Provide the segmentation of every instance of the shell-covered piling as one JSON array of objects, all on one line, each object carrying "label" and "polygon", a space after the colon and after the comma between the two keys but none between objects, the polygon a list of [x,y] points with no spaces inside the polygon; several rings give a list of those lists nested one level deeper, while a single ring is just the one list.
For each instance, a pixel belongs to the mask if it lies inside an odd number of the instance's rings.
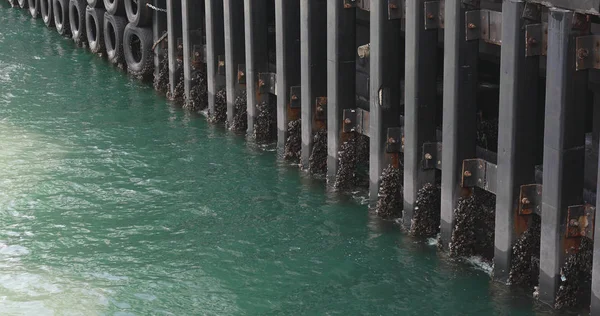
[{"label": "shell-covered piling", "polygon": [[224,123],[227,118],[227,107],[226,92],[225,88],[220,88],[215,95],[214,113],[209,113],[208,118],[209,122],[214,123]]},{"label": "shell-covered piling", "polygon": [[207,83],[206,72],[202,71],[195,71],[192,78],[191,85],[190,94],[189,98],[185,98],[184,107],[189,110],[195,112],[204,110],[208,105],[208,88]]},{"label": "shell-covered piling", "polygon": [[573,254],[568,255],[561,270],[561,278],[555,304],[555,309],[560,309],[564,307],[572,307],[580,305],[583,301],[582,298],[586,292],[589,292],[589,288],[591,283],[593,258],[593,240],[583,237],[581,242],[579,251]]},{"label": "shell-covered piling", "polygon": [[311,154],[309,160],[309,172],[316,174],[325,174],[327,171],[327,130],[320,130],[314,134],[313,141],[313,146]]},{"label": "shell-covered piling", "polygon": [[434,184],[428,183],[417,192],[417,197],[414,209],[413,218],[411,222],[411,227],[409,232],[412,236],[421,237],[432,237],[439,233],[440,226],[441,186],[438,184]]},{"label": "shell-covered piling", "polygon": [[159,66],[158,73],[155,73],[153,84],[155,90],[161,92],[166,92],[169,86],[169,74],[168,59],[168,55],[165,54],[163,58],[160,61]]},{"label": "shell-covered piling", "polygon": [[296,160],[300,159],[302,142],[301,137],[301,119],[293,120],[288,122],[287,138],[286,140],[284,152],[284,159],[289,160]]},{"label": "shell-covered piling", "polygon": [[397,218],[402,215],[403,199],[403,173],[402,168],[397,168],[391,165],[389,165],[383,170],[380,182],[380,186],[378,194],[378,198],[375,211],[380,217],[390,219]]},{"label": "shell-covered piling", "polygon": [[347,141],[342,144],[339,151],[338,158],[339,163],[334,186],[337,189],[348,189],[356,185],[357,179],[356,168],[358,163],[357,154],[357,137],[352,137]]},{"label": "shell-covered piling", "polygon": [[532,288],[538,284],[539,265],[537,263],[539,259],[541,228],[541,218],[536,215],[532,215],[531,221],[528,228],[516,241],[512,248],[511,269],[509,275],[509,283]]},{"label": "shell-covered piling", "polygon": [[265,100],[257,105],[257,117],[255,118],[254,135],[255,140],[260,143],[265,143],[270,142],[274,140],[274,129],[275,125],[274,114],[274,107]]},{"label": "shell-covered piling", "polygon": [[495,195],[480,189],[476,188],[470,196],[460,199],[457,207],[454,211],[455,221],[450,247],[450,254],[453,256],[464,256],[481,255],[486,259],[493,259],[494,243],[495,221]]},{"label": "shell-covered piling", "polygon": [[229,129],[236,132],[243,132],[247,130],[247,93],[245,89],[242,89],[234,101],[234,114],[231,126],[229,126]]}]

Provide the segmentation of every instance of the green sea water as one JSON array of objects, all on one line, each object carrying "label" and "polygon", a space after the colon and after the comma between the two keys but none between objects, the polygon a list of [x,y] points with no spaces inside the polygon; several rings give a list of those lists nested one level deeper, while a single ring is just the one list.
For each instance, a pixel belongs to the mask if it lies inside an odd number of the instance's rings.
[{"label": "green sea water", "polygon": [[11,9],[5,1],[0,0],[0,315],[546,315],[552,313],[525,293],[490,281],[489,267],[475,260],[450,260],[437,250],[432,241],[410,239],[393,223],[381,221],[369,214],[360,197],[328,193],[323,180],[311,178],[296,167],[278,160],[274,151],[247,143],[244,138],[208,124],[205,119],[182,111],[152,90],[151,86],[139,82],[44,26],[41,20],[32,20],[25,10]]}]

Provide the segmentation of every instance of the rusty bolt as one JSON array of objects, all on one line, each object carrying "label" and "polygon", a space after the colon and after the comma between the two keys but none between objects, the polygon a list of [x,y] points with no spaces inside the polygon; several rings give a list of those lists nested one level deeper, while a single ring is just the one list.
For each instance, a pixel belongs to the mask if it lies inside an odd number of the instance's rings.
[{"label": "rusty bolt", "polygon": [[223,61],[219,61],[218,63],[218,67],[219,66],[221,67],[225,65],[225,62]]},{"label": "rusty bolt", "polygon": [[296,100],[298,100],[297,94],[296,96],[295,94],[291,96],[291,99],[295,101]]},{"label": "rusty bolt", "polygon": [[468,171],[464,171],[463,175],[466,177],[471,177],[472,175],[472,173],[471,172],[467,170]]},{"label": "rusty bolt", "polygon": [[243,71],[238,71],[238,77],[243,77],[245,75]]},{"label": "rusty bolt", "polygon": [[589,55],[589,51],[587,49],[581,48],[577,50],[577,55],[579,59],[584,59],[588,57]]},{"label": "rusty bolt", "polygon": [[350,124],[352,121],[348,118],[347,117],[344,121],[345,124]]},{"label": "rusty bolt", "polygon": [[320,98],[319,101],[319,105],[323,106],[326,105],[326,98]]},{"label": "rusty bolt", "polygon": [[573,227],[577,227],[579,226],[579,222],[577,220],[573,219],[571,219],[569,223],[570,226]]},{"label": "rusty bolt", "polygon": [[431,160],[432,159],[432,155],[430,153],[426,153],[425,155],[425,159],[427,160]]},{"label": "rusty bolt", "polygon": [[322,106],[319,106],[316,108],[317,112],[323,112],[324,110]]},{"label": "rusty bolt", "polygon": [[525,197],[525,198],[522,199],[521,202],[523,205],[528,205],[530,204],[530,200],[529,199]]},{"label": "rusty bolt", "polygon": [[473,23],[469,23],[468,26],[469,29],[475,29],[476,27],[477,26]]},{"label": "rusty bolt", "polygon": [[199,52],[195,52],[194,55],[195,57],[199,57],[200,55],[200,53]]},{"label": "rusty bolt", "polygon": [[263,80],[259,80],[258,84],[260,85],[258,86],[262,86],[261,87],[265,85],[265,82]]},{"label": "rusty bolt", "polygon": [[427,19],[431,20],[434,19],[434,15],[430,13],[428,14],[427,15]]},{"label": "rusty bolt", "polygon": [[536,45],[538,43],[536,39],[534,38],[529,38],[528,40],[528,44],[531,45]]},{"label": "rusty bolt", "polygon": [[389,6],[390,9],[398,9],[398,6],[396,4],[392,3],[390,3]]}]

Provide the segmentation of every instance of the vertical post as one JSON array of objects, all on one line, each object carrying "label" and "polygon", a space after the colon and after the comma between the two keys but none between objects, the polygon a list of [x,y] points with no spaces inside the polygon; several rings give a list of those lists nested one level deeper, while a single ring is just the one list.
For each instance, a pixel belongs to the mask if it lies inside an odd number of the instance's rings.
[{"label": "vertical post", "polygon": [[177,56],[178,58],[177,40],[182,34],[181,1],[171,0],[167,0],[167,13],[168,35],[168,48],[169,70],[169,93],[173,96],[175,87],[177,83],[178,77],[176,73],[177,69]]},{"label": "vertical post", "polygon": [[302,0],[300,9],[301,17],[301,82],[302,90],[301,101],[302,147],[301,158],[302,168],[308,168],[308,164],[312,148],[313,138],[313,119],[316,97],[325,96],[327,90],[327,70],[326,66],[327,42],[327,33],[322,30],[327,30],[327,5],[325,1],[311,0]]},{"label": "vertical post", "polygon": [[572,29],[574,17],[574,12],[567,10],[551,8],[548,17],[548,44],[546,82],[546,106],[544,135],[542,213],[539,292],[541,301],[554,306],[560,275],[560,270],[565,258],[566,243],[565,236],[568,206],[582,203],[583,190],[585,131],[585,98],[586,89],[587,71],[576,72],[575,33]]},{"label": "vertical post", "polygon": [[437,84],[437,57],[438,29],[425,30],[424,7],[426,0],[406,1],[406,40],[405,79],[405,112],[404,133],[405,137],[404,150],[404,202],[403,223],[406,229],[410,230],[417,197],[417,191],[425,185],[435,181],[435,170],[424,170],[422,162],[422,150],[424,142],[436,142],[436,122]]},{"label": "vertical post", "polygon": [[462,190],[461,184],[462,163],[464,159],[475,157],[476,139],[476,104],[478,41],[466,41],[465,34],[465,15],[467,10],[471,8],[462,0],[446,0],[445,4],[444,61],[443,121],[442,126],[443,134],[441,208],[441,242],[443,247],[447,248],[451,239],[454,223],[454,210],[461,196],[468,194],[468,190]]},{"label": "vertical post", "polygon": [[355,85],[356,77],[356,8],[344,9],[344,0],[329,0],[327,4],[327,87],[328,107],[327,115],[328,137],[327,148],[328,152],[327,171],[328,182],[334,180],[338,169],[338,152],[340,144],[341,121],[343,116],[343,110],[347,108],[354,108],[356,101],[356,89]]},{"label": "vertical post", "polygon": [[206,54],[207,70],[208,106],[209,112],[212,116],[215,111],[215,96],[218,91],[219,85],[222,85],[222,77],[217,74],[218,55],[224,55],[224,38],[223,7],[223,0],[205,0],[206,28],[206,38],[207,52]]},{"label": "vertical post", "polygon": [[536,147],[530,144],[536,139],[536,126],[534,121],[536,117],[539,76],[538,77],[539,57],[525,57],[525,26],[528,22],[521,18],[525,4],[524,0],[511,0],[503,2],[502,15],[502,34],[499,115],[498,160],[495,233],[494,279],[507,283],[511,266],[512,246],[515,238],[514,219],[518,211],[520,186],[525,184],[534,183],[536,157],[535,152]]},{"label": "vertical post", "polygon": [[[238,69],[239,65],[243,64],[245,59],[244,22],[244,6],[237,0],[224,0],[224,11],[225,15],[224,19],[225,51],[226,83],[227,99],[227,120],[230,125],[233,123],[234,114],[234,103],[240,89],[244,89],[243,85],[238,84]],[[247,71],[244,69],[239,69],[243,72]]]},{"label": "vertical post", "polygon": [[375,1],[371,3],[370,14],[370,95],[369,99],[370,107],[370,157],[369,164],[370,184],[369,193],[371,205],[376,204],[379,188],[380,177],[386,163],[385,156],[386,131],[388,127],[398,127],[400,123],[400,81],[402,62],[401,49],[403,45],[400,35],[400,20],[388,20],[388,6],[387,1]]},{"label": "vertical post", "polygon": [[[161,11],[157,10],[153,10],[153,41],[156,42],[167,30],[167,14]],[[154,60],[155,72],[154,76],[158,78],[160,71],[160,67],[161,61],[165,58],[163,48],[162,50],[162,45],[157,45],[154,51]],[[166,0],[154,0],[153,5],[158,8],[166,8]]]},{"label": "vertical post", "polygon": [[268,71],[268,52],[267,37],[268,33],[267,16],[267,0],[244,0],[245,45],[246,61],[246,75],[248,126],[247,134],[252,134],[254,130],[254,123],[257,112],[256,107],[259,101],[257,79],[259,73]]},{"label": "vertical post", "polygon": [[199,0],[181,0],[182,12],[182,22],[183,44],[183,64],[184,80],[185,98],[189,100],[192,80],[192,51],[194,43],[196,39],[192,37],[192,32],[201,27],[202,19],[201,15],[202,11],[203,1]]},{"label": "vertical post", "polygon": [[290,117],[296,116],[295,113],[288,113],[288,109],[290,104],[290,87],[300,85],[300,13],[299,0],[275,0],[276,48],[277,88],[277,115],[278,137],[278,148],[282,149],[285,145],[288,121]]},{"label": "vertical post", "polygon": [[[599,212],[596,211],[595,219],[594,234],[594,242],[592,275],[591,290],[591,300],[590,315],[600,315],[600,216],[598,216]],[[597,191],[595,192],[600,192],[600,159],[598,162],[598,172]],[[600,206],[600,200],[597,196],[596,201],[596,210],[598,210]],[[600,107],[594,106],[594,112],[600,109]]]}]

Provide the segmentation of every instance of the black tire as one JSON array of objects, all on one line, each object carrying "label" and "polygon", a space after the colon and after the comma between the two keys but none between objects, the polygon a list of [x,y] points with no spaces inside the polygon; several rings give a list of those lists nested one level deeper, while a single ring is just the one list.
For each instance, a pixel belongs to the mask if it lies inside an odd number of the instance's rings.
[{"label": "black tire", "polygon": [[90,8],[104,8],[104,5],[103,0],[87,0],[87,3]]},{"label": "black tire", "polygon": [[104,27],[103,25],[105,45],[107,53],[107,57],[110,62],[114,64],[122,64],[125,62],[123,50],[123,36],[125,28],[127,24],[127,19],[123,17],[111,15],[107,11],[104,16]]},{"label": "black tire", "polygon": [[53,7],[53,0],[40,0],[40,10],[42,18],[44,22],[47,27],[54,27],[55,23],[54,24]]},{"label": "black tire", "polygon": [[103,0],[104,4],[104,6],[107,12],[112,15],[123,16],[125,15],[125,9],[124,5],[123,0]]},{"label": "black tire", "polygon": [[153,39],[153,33],[151,28],[142,28],[131,25],[133,24],[128,24],[125,29],[123,37],[123,46],[125,58],[129,72],[134,75],[141,76],[147,76],[152,74],[154,69],[154,60],[152,51]]},{"label": "black tire", "polygon": [[29,12],[33,18],[39,18],[40,16],[40,5],[39,0],[27,0],[28,2]]},{"label": "black tire", "polygon": [[77,45],[85,43],[87,41],[87,37],[85,25],[85,11],[87,4],[86,0],[70,0],[69,5],[69,17],[70,27],[72,35],[72,38]]},{"label": "black tire", "polygon": [[152,12],[150,8],[146,4],[150,1],[146,0],[123,0],[125,5],[126,14],[129,22],[135,26],[142,27],[150,25],[152,21]]},{"label": "black tire", "polygon": [[54,21],[56,29],[59,34],[64,36],[70,34],[69,10],[69,0],[53,0],[53,7]]},{"label": "black tire", "polygon": [[24,9],[28,8],[28,0],[18,0],[18,4],[20,8]]},{"label": "black tire", "polygon": [[93,53],[100,53],[104,52],[104,31],[103,27],[104,23],[104,16],[106,12],[104,9],[98,8],[92,8],[88,6],[86,9],[86,30],[90,51]]}]

